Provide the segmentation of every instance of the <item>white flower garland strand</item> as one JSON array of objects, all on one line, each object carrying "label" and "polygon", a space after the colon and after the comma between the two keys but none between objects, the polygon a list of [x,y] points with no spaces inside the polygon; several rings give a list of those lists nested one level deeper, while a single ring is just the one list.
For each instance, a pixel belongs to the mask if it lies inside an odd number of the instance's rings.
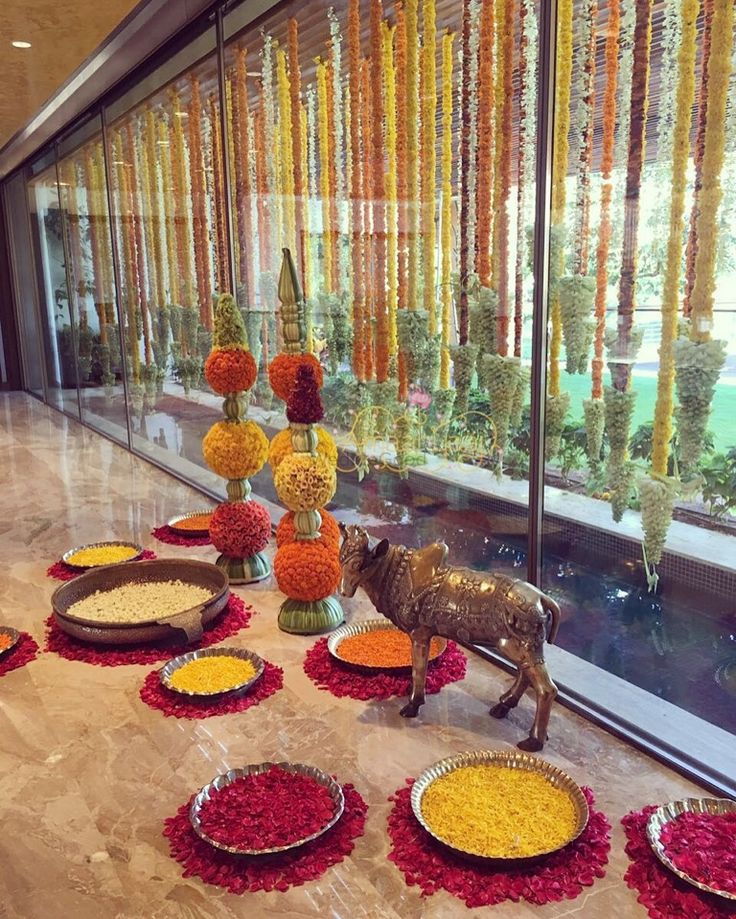
[{"label": "white flower garland strand", "polygon": [[[474,266],[475,262],[477,214],[476,206],[477,165],[478,134],[477,130],[479,101],[478,92],[480,26],[481,0],[471,0],[470,9],[470,68],[469,72],[470,98],[469,110],[470,114],[469,137],[470,160],[468,166],[468,221],[469,263]],[[461,110],[460,95],[462,91],[461,80],[458,80],[458,90],[457,111]],[[462,73],[462,43],[460,43],[459,59],[460,63],[460,73]]]}]

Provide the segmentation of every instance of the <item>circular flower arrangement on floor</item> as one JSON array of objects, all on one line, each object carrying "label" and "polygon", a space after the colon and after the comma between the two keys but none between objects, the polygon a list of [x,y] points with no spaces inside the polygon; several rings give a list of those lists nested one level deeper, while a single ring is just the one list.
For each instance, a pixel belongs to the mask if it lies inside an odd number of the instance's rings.
[{"label": "circular flower arrangement on floor", "polygon": [[160,542],[171,545],[188,546],[202,546],[211,544],[211,540],[209,536],[186,536],[182,534],[175,533],[168,525],[152,528],[151,534]]},{"label": "circular flower arrangement on floor", "polygon": [[[353,851],[355,840],[364,833],[367,804],[351,784],[344,784],[345,807],[343,814],[334,826],[312,842],[266,858],[259,856],[238,856],[216,849],[198,837],[192,828],[189,818],[189,811],[195,796],[179,808],[175,816],[165,820],[163,835],[169,840],[171,856],[183,866],[185,877],[197,876],[206,883],[224,888],[235,894],[260,891],[286,891],[291,888],[321,878],[329,868],[343,861]],[[278,789],[271,803],[270,813],[287,813]]]},{"label": "circular flower arrangement on floor", "polygon": [[[334,516],[323,508],[319,508],[321,522],[319,531],[321,539],[339,545],[340,535],[338,523]],[[278,548],[292,542],[296,539],[296,530],[293,510],[283,515],[276,529],[276,540]]]},{"label": "circular flower arrangement on floor", "polygon": [[271,362],[268,369],[269,379],[274,394],[285,403],[289,398],[294,388],[297,378],[299,367],[308,366],[312,368],[319,389],[323,386],[323,371],[319,360],[312,354],[289,354],[283,353],[276,356]]},{"label": "circular flower arrangement on floor", "polygon": [[319,600],[335,592],[339,583],[341,572],[339,560],[335,552],[335,543],[320,539],[307,542],[295,541],[280,546],[275,557],[274,570],[280,590],[292,599],[310,602]]},{"label": "circular flower arrangement on floor", "polygon": [[285,458],[274,473],[274,483],[280,499],[291,511],[309,511],[327,504],[332,498],[336,490],[336,473],[334,467],[329,466],[325,460],[307,453],[293,453]]},{"label": "circular flower arrangement on floor", "polygon": [[246,391],[252,387],[257,377],[257,367],[252,354],[241,347],[214,348],[206,360],[204,367],[205,378],[215,393],[225,396],[230,393]]},{"label": "circular flower arrangement on floor", "polygon": [[[292,445],[291,432],[290,428],[285,428],[274,436],[270,444],[268,460],[274,473],[286,456],[293,454],[294,450]],[[322,426],[315,426],[314,431],[317,436],[316,454],[331,466],[336,466],[338,457],[337,447],[331,435]]]},{"label": "circular flower arrangement on floor", "polygon": [[227,556],[247,558],[266,549],[271,533],[271,522],[269,512],[261,505],[253,500],[244,502],[222,503],[213,513],[210,524],[210,540],[217,550]]},{"label": "circular flower arrangement on floor", "polygon": [[610,825],[604,814],[594,809],[594,796],[589,788],[582,789],[590,808],[589,823],[577,840],[555,853],[527,863],[520,862],[509,868],[500,867],[498,862],[469,861],[434,840],[417,821],[411,807],[411,790],[414,780],[408,778],[406,786],[399,789],[388,799],[394,804],[388,819],[388,832],[391,842],[389,857],[404,875],[408,885],[419,887],[423,895],[430,895],[441,889],[464,901],[469,908],[495,905],[506,900],[517,902],[523,899],[537,905],[574,898],[604,875],[610,848]]},{"label": "circular flower arrangement on floor", "polygon": [[205,460],[210,468],[218,475],[227,479],[241,479],[253,477],[262,468],[268,455],[268,441],[262,430],[254,421],[222,421],[214,423],[205,436],[202,446]]}]

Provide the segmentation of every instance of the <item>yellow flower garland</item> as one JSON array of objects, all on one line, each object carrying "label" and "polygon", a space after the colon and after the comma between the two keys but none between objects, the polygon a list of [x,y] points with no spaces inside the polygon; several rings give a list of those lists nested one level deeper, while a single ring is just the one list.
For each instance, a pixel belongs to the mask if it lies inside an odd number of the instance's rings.
[{"label": "yellow flower garland", "polygon": [[418,0],[406,0],[405,11],[406,35],[406,124],[404,128],[406,133],[407,165],[407,219],[408,251],[407,274],[407,302],[410,309],[417,309],[418,237],[418,219],[417,208],[419,196],[418,146],[419,136],[418,124],[419,120],[418,90],[417,85],[419,52],[418,47]]},{"label": "yellow flower garland", "polygon": [[251,421],[219,421],[212,425],[203,440],[202,446],[204,459],[213,472],[225,479],[240,479],[249,478],[258,473],[267,460],[269,444],[266,436],[258,425]]},{"label": "yellow flower garland", "polygon": [[452,48],[455,35],[447,31],[442,40],[442,219],[441,223],[442,281],[442,344],[440,370],[440,387],[448,390],[450,386],[450,331],[452,315],[452,288],[451,284],[452,250],[452,123],[453,102],[452,81],[453,64]]},{"label": "yellow flower garland", "polygon": [[394,63],[393,43],[394,29],[384,20],[381,25],[382,31],[383,69],[385,84],[385,108],[386,118],[385,127],[387,159],[386,186],[387,216],[387,259],[388,281],[388,323],[389,355],[394,356],[397,351],[397,334],[398,284],[397,267],[398,249],[397,226],[398,215],[397,206],[397,134],[396,111],[396,83]]},{"label": "yellow flower garland", "polygon": [[[304,277],[304,295],[307,299],[314,295],[314,288],[312,274],[312,257],[310,241],[310,219],[308,178],[308,138],[307,115],[306,107],[302,104],[300,108],[300,125],[301,141],[300,150],[301,154],[303,183],[302,188],[302,217],[303,221],[302,230],[304,237],[302,248],[304,261],[303,271]],[[311,350],[311,321],[309,326],[307,347]]]},{"label": "yellow flower garland", "polygon": [[290,511],[307,511],[324,506],[332,499],[336,490],[336,475],[335,468],[329,465],[324,459],[304,453],[292,453],[283,460],[274,473],[274,483],[280,500]]},{"label": "yellow flower garland", "polygon": [[423,305],[428,314],[428,335],[433,336],[437,334],[436,283],[436,268],[435,264],[436,244],[435,212],[436,190],[436,105],[437,101],[436,84],[436,13],[435,0],[423,0],[423,83],[424,87],[422,113],[422,225],[423,249]]},{"label": "yellow flower garland", "polygon": [[142,148],[141,164],[142,168],[142,186],[145,213],[143,215],[149,277],[149,297],[155,300],[156,309],[162,309],[165,305],[162,271],[162,257],[159,230],[158,205],[159,188],[157,168],[155,119],[152,110],[148,109],[145,115],[145,142]]},{"label": "yellow flower garland", "polygon": [[669,234],[667,246],[667,259],[663,285],[661,310],[662,322],[659,354],[660,358],[652,439],[652,471],[655,475],[666,476],[672,435],[673,391],[675,374],[673,348],[677,334],[686,188],[690,141],[691,114],[695,93],[695,73],[697,30],[697,19],[700,5],[699,0],[683,0],[681,15],[681,35],[678,59],[678,80],[673,144]]},{"label": "yellow flower garland", "polygon": [[323,282],[325,290],[329,292],[333,270],[332,263],[332,247],[330,243],[330,236],[333,230],[330,224],[330,201],[331,195],[329,161],[329,134],[327,88],[327,67],[324,61],[319,58],[316,71],[318,110],[318,122],[320,165],[320,187],[323,229]]},{"label": "yellow flower garland", "polygon": [[[171,160],[173,148],[170,143],[165,122],[161,119],[157,124],[157,132],[158,144],[164,153],[161,157],[162,183],[164,189],[172,191],[163,194],[163,218],[169,281],[168,304],[180,304],[180,294],[177,257],[174,206],[175,186],[173,182]],[[169,155],[165,154],[168,145]]]},{"label": "yellow flower garland", "polygon": [[690,336],[692,340],[702,342],[710,340],[712,327],[718,228],[718,212],[722,197],[722,189],[720,179],[724,160],[726,109],[731,72],[734,8],[733,0],[714,0],[711,47],[708,69],[707,119],[702,164],[702,180],[697,221],[698,248],[695,263],[695,279],[691,299],[691,319]]},{"label": "yellow flower garland", "polygon": [[284,225],[284,239],[286,245],[296,258],[296,219],[293,152],[291,133],[291,111],[290,84],[286,64],[287,58],[285,50],[278,50],[276,54],[279,107],[278,127],[280,150],[281,184],[281,193],[283,197]]}]

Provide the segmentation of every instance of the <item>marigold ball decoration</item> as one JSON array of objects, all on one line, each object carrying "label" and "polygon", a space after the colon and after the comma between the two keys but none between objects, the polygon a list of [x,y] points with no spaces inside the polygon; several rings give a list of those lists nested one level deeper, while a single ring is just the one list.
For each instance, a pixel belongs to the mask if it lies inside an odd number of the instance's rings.
[{"label": "marigold ball decoration", "polygon": [[[276,434],[273,438],[270,445],[268,460],[274,472],[286,456],[293,454],[294,450],[291,438],[291,430],[286,428]],[[336,466],[338,455],[337,447],[334,440],[327,430],[319,426],[315,426],[314,430],[318,440],[316,450],[317,454],[331,466]]]},{"label": "marigold ball decoration", "polygon": [[253,385],[257,377],[257,369],[255,361],[251,353],[241,348],[228,348],[214,349],[207,358],[204,369],[205,378],[214,392],[221,395],[249,390]]},{"label": "marigold ball decoration", "polygon": [[295,386],[299,368],[306,365],[313,368],[317,386],[321,388],[324,380],[322,367],[317,358],[312,354],[287,354],[283,353],[276,356],[271,362],[268,368],[269,380],[274,394],[284,402],[288,401],[289,397]]},{"label": "marigold ball decoration", "polygon": [[292,599],[308,602],[321,600],[334,593],[338,586],[340,578],[340,569],[339,558],[335,546],[320,541],[294,542],[281,546],[277,551],[274,562],[274,570],[280,590]]},{"label": "marigold ball decoration", "polygon": [[302,364],[297,370],[295,385],[288,398],[286,415],[289,421],[296,424],[315,424],[324,418],[324,410],[314,369],[310,364]]},{"label": "marigold ball decoration", "polygon": [[242,502],[227,502],[220,504],[213,513],[210,524],[210,539],[217,550],[227,556],[247,558],[265,549],[269,541],[271,530],[270,516],[265,507],[253,500]]},{"label": "marigold ball decoration", "polygon": [[[321,520],[320,531],[320,539],[339,547],[340,535],[338,523],[334,516],[324,509],[319,509]],[[276,529],[276,538],[277,548],[296,540],[296,531],[293,511],[288,511],[281,519]]]},{"label": "marigold ball decoration", "polygon": [[336,470],[319,457],[301,453],[294,453],[285,458],[274,473],[274,479],[276,490],[281,501],[292,511],[309,511],[323,506],[331,500],[336,490]]},{"label": "marigold ball decoration", "polygon": [[208,466],[218,475],[227,479],[246,479],[258,473],[265,463],[268,455],[268,440],[259,426],[253,422],[247,421],[225,421],[217,422],[210,428],[203,441],[203,455]]}]

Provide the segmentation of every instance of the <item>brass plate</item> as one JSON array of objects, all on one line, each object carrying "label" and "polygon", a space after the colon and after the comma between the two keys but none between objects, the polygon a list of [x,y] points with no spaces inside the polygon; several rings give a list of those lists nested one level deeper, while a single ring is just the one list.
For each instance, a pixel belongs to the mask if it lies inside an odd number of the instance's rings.
[{"label": "brass plate", "polygon": [[[218,776],[200,790],[190,807],[190,822],[196,834],[206,842],[218,849],[236,855],[245,855],[252,856],[273,854],[299,847],[319,837],[337,823],[344,810],[344,796],[341,786],[329,775],[316,767],[299,763],[281,762],[265,762],[257,764],[251,764],[239,769],[234,769]],[[328,789],[331,795],[335,808],[332,818],[318,831],[304,838],[284,846],[251,850],[228,846],[218,842],[206,835],[200,825],[200,812],[205,801],[209,800],[210,793],[214,790],[219,790],[231,784],[237,779],[245,776],[259,774],[267,771],[274,765],[287,772],[303,775],[313,779]]]},{"label": "brass plate", "polygon": [[[507,864],[535,859],[563,848],[578,838],[587,825],[589,817],[588,804],[579,786],[564,772],[546,761],[522,752],[511,752],[484,750],[477,750],[458,754],[439,761],[425,770],[414,783],[411,793],[411,804],[414,815],[423,828],[434,838],[455,852],[478,859]],[[576,823],[573,833],[562,845],[527,856],[519,857],[493,857],[455,847],[432,830],[423,817],[421,806],[423,795],[431,784],[440,777],[465,767],[478,765],[488,765],[518,769],[533,772],[541,775],[557,788],[567,793],[573,802],[576,813]]]},{"label": "brass plate", "polygon": [[725,799],[703,798],[704,799],[689,798],[668,803],[660,807],[652,813],[647,823],[646,832],[650,846],[661,863],[680,878],[701,890],[729,900],[736,901],[736,894],[711,887],[697,880],[675,866],[666,853],[661,840],[661,833],[665,826],[682,814],[687,812],[720,815],[736,811],[736,801]]},{"label": "brass plate", "polygon": [[[103,568],[109,568],[119,564],[125,564],[140,559],[143,552],[143,547],[133,542],[118,540],[110,540],[88,544],[68,550],[62,557],[62,561],[70,567],[76,570],[82,571],[97,570]],[[95,548],[108,547],[109,546],[122,546],[132,548],[136,550],[136,554],[123,562],[108,563],[104,565],[88,566],[82,566],[71,563],[69,559],[76,553],[86,549]]]},{"label": "brass plate", "polygon": [[0,650],[0,658],[12,651],[17,644],[20,638],[20,632],[12,627],[6,626],[0,626],[0,634],[9,636],[11,640],[11,644],[6,648]]},{"label": "brass plate", "polygon": [[181,536],[200,537],[209,535],[209,528],[199,529],[194,530],[190,529],[179,528],[178,524],[185,520],[198,516],[206,514],[211,516],[214,511],[211,509],[206,509],[178,515],[169,520],[166,525],[174,532]]},{"label": "brass plate", "polygon": [[[339,651],[339,647],[342,641],[346,638],[382,630],[401,631],[385,618],[367,620],[338,628],[328,637],[327,645],[329,653],[343,665],[365,672],[387,671],[394,672],[405,672],[411,670],[411,664],[399,666],[376,666],[365,664],[356,664],[341,658]],[[439,660],[447,647],[447,639],[436,635],[436,639],[440,644],[440,650],[438,654],[430,658],[430,663]]]},{"label": "brass plate", "polygon": [[[265,664],[262,658],[253,652],[245,649],[217,646],[219,647],[202,649],[181,655],[167,662],[160,672],[160,681],[169,690],[178,694],[198,698],[223,697],[246,691],[258,681],[264,672]],[[178,688],[171,683],[171,678],[176,671],[195,660],[206,657],[230,657],[248,661],[253,664],[256,670],[255,675],[248,680],[222,691],[194,692]]]},{"label": "brass plate", "polygon": [[[130,644],[176,638],[178,630],[184,631],[188,642],[197,641],[202,636],[202,627],[212,621],[226,606],[230,593],[227,575],[214,564],[188,559],[163,559],[127,563],[91,570],[77,578],[58,587],[52,596],[51,601],[55,619],[62,630],[83,641],[105,644]],[[129,583],[177,579],[211,589],[213,595],[204,604],[160,619],[152,619],[145,622],[125,623],[103,622],[78,619],[68,613],[68,609],[76,602],[99,590],[106,590]]]}]

